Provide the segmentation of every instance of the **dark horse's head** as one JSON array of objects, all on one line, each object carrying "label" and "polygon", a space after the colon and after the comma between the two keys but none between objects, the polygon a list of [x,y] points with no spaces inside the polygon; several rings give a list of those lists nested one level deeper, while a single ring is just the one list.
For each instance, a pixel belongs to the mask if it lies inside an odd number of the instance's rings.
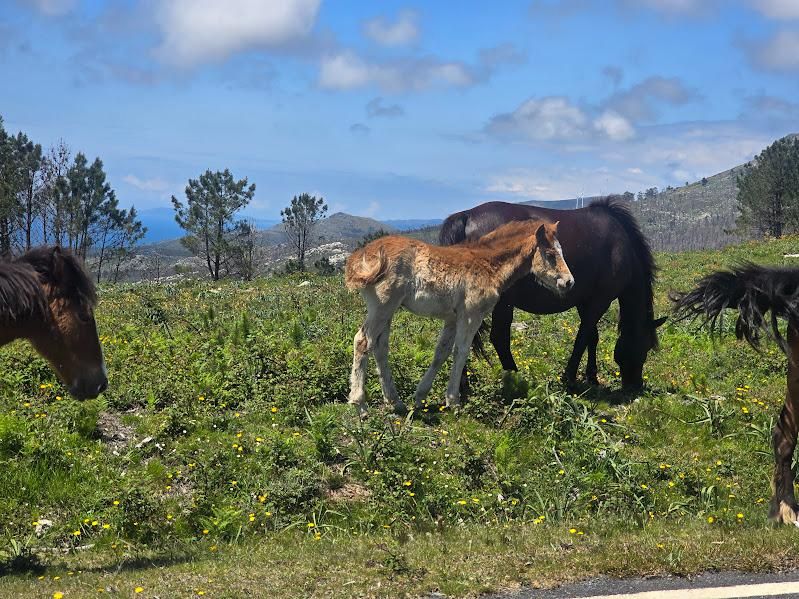
[{"label": "dark horse's head", "polygon": [[30,300],[40,305],[32,311],[33,317],[26,321],[26,330],[20,332],[52,366],[63,383],[68,386],[70,393],[78,399],[93,399],[107,388],[108,381],[102,349],[98,337],[94,313],[97,298],[93,283],[76,257],[69,252],[56,247],[42,247],[31,250],[16,260],[16,266],[30,265],[38,276],[39,293],[38,300]]},{"label": "dark horse's head", "polygon": [[668,317],[662,317],[655,320],[650,313],[633,325],[626,323],[619,327],[619,335],[614,351],[614,358],[619,367],[623,387],[630,389],[640,389],[643,385],[643,366],[650,351],[658,348],[657,328],[665,322]]}]

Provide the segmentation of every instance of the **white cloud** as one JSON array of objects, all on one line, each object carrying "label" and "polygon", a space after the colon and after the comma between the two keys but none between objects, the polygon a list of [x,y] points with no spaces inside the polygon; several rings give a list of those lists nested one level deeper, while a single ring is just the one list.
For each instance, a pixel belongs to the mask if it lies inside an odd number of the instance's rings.
[{"label": "white cloud", "polygon": [[386,46],[397,46],[409,44],[417,39],[419,35],[416,12],[410,11],[401,11],[395,22],[388,22],[384,17],[379,17],[366,21],[363,27],[365,35],[377,43]]},{"label": "white cloud", "polygon": [[[634,138],[623,143],[612,143],[608,140],[596,140],[581,152],[570,152],[567,159],[555,157],[554,163],[545,167],[508,169],[489,176],[484,188],[487,192],[519,200],[549,200],[641,190],[654,186],[682,185],[687,181],[695,181],[749,161],[774,139],[769,135],[726,123],[672,125],[647,128]],[[565,154],[570,148],[561,146],[560,150]]]},{"label": "white cloud", "polygon": [[799,2],[796,0],[750,0],[752,5],[758,10],[766,16],[773,19],[784,20],[799,19]]},{"label": "white cloud", "polygon": [[26,3],[30,5],[43,14],[47,16],[62,16],[72,11],[77,6],[77,0],[22,0]]},{"label": "white cloud", "polygon": [[627,191],[636,191],[647,187],[652,178],[644,173],[635,174],[627,173],[623,169],[615,170],[601,167],[552,167],[544,169],[516,169],[492,176],[485,188],[486,192],[511,196],[517,201],[532,200],[556,200],[595,195],[602,195]]},{"label": "white cloud", "polygon": [[371,218],[375,218],[381,208],[380,202],[375,201],[371,201],[367,207],[362,211],[363,216]]},{"label": "white cloud", "polygon": [[474,84],[479,79],[466,64],[458,62],[447,62],[434,59],[418,59],[400,60],[383,63],[368,62],[350,50],[323,57],[320,67],[319,85],[323,88],[337,90],[346,90],[371,85],[390,91],[422,90],[438,86],[466,87]]},{"label": "white cloud", "polygon": [[784,30],[778,32],[764,43],[751,46],[750,53],[755,63],[766,69],[781,71],[790,71],[799,70],[799,31]]},{"label": "white cloud", "polygon": [[349,129],[352,134],[357,135],[367,135],[371,132],[371,128],[365,124],[359,123],[355,123],[350,125]]},{"label": "white cloud", "polygon": [[700,13],[706,11],[711,3],[709,0],[625,0],[626,4],[637,6],[644,6],[671,15],[687,15]]},{"label": "white cloud", "polygon": [[340,50],[324,55],[320,63],[319,86],[326,89],[345,90],[372,85],[391,92],[418,91],[439,87],[465,88],[490,80],[497,70],[507,65],[520,64],[526,60],[526,55],[513,44],[507,43],[493,47],[479,49],[474,63],[440,59],[434,56],[393,58],[380,60],[365,58],[351,50]]},{"label": "white cloud", "polygon": [[383,98],[379,97],[375,97],[366,104],[366,113],[371,118],[376,118],[380,117],[389,118],[393,118],[403,116],[405,113],[404,109],[399,104],[391,104],[387,105],[383,103]]},{"label": "white cloud", "polygon": [[635,136],[635,130],[632,124],[625,118],[612,110],[607,110],[600,115],[594,122],[595,129],[614,141],[622,141],[630,139]]},{"label": "white cloud", "polygon": [[487,128],[488,132],[499,136],[524,137],[535,140],[576,139],[584,136],[588,128],[589,120],[586,114],[578,107],[572,104],[567,98],[558,96],[552,96],[541,98],[532,98],[524,102],[511,113],[498,115],[493,118]]},{"label": "white cloud", "polygon": [[617,92],[605,101],[604,105],[611,108],[616,112],[628,119],[636,122],[653,119],[656,115],[658,104],[680,105],[690,102],[698,97],[696,91],[685,86],[680,79],[675,77],[669,78],[658,76],[652,76],[624,91]]},{"label": "white cloud", "polygon": [[272,2],[265,2],[261,0],[229,0],[222,2],[215,0],[162,0],[156,18],[164,39],[156,52],[164,62],[185,67],[205,62],[222,60],[237,52],[255,48],[279,47],[294,42],[297,38],[306,36],[313,27],[321,0],[283,0]]},{"label": "white cloud", "polygon": [[331,89],[350,89],[360,87],[371,82],[375,76],[374,69],[353,52],[345,52],[336,55],[323,57],[321,63],[319,83],[321,87]]},{"label": "white cloud", "polygon": [[124,182],[140,190],[150,192],[162,192],[169,189],[169,184],[162,179],[158,178],[142,179],[134,175],[130,174],[122,178]]},{"label": "white cloud", "polygon": [[591,118],[585,110],[575,105],[567,98],[560,96],[552,96],[543,98],[532,98],[524,102],[511,113],[496,115],[484,129],[490,135],[501,138],[522,139],[537,141],[575,141],[589,139],[596,136],[614,141],[622,141],[630,139],[635,136],[635,129],[630,121],[613,110],[605,110],[597,118]]}]

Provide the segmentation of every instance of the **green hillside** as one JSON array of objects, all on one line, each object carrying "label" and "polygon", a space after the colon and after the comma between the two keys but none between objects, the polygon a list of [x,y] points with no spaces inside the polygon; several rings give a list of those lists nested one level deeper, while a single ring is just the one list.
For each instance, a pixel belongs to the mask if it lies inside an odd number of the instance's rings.
[{"label": "green hillside", "polygon": [[[23,342],[0,348],[0,575],[0,596],[90,596],[197,597],[256,596],[268,587],[272,597],[425,595],[435,590],[454,597],[522,584],[545,586],[598,574],[684,574],[709,569],[778,570],[799,565],[794,529],[775,529],[766,521],[771,471],[770,431],[784,396],[785,357],[772,346],[759,355],[733,337],[731,320],[717,341],[687,324],[666,324],[645,369],[648,389],[638,397],[622,394],[613,354],[617,307],[602,320],[599,363],[604,388],[569,394],[558,382],[578,325],[575,312],[546,316],[518,315],[512,346],[521,370],[517,377],[503,377],[496,364],[472,362],[473,398],[459,415],[440,410],[446,375],[438,376],[428,407],[414,418],[398,418],[379,405],[379,383],[370,373],[370,417],[362,423],[344,401],[348,392],[352,339],[365,311],[359,296],[346,292],[340,278],[310,277],[311,285],[299,287],[300,278],[286,277],[244,283],[195,281],[103,287],[97,318],[109,369],[110,387],[102,399],[81,403],[70,400],[45,363]],[[659,254],[660,278],[656,291],[656,314],[668,313],[668,290],[687,288],[702,274],[744,258],[781,265],[798,240],[791,237],[777,242],[744,244],[717,251]],[[430,360],[439,324],[400,311],[395,319],[390,358],[398,388],[407,401]]]},{"label": "green hillside", "polygon": [[659,250],[677,250],[706,249],[726,246],[739,241],[741,238],[726,232],[734,230],[737,213],[737,177],[743,166],[739,166],[691,184],[664,191],[651,198],[631,203],[634,213],[655,248]]}]

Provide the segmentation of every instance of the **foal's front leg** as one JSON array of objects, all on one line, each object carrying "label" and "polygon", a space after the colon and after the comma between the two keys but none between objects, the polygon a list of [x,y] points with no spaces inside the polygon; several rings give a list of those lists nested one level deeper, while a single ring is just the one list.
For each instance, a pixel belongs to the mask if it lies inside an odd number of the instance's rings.
[{"label": "foal's front leg", "polygon": [[417,409],[421,408],[423,400],[427,397],[431,388],[436,375],[443,364],[451,352],[455,338],[456,327],[454,322],[446,322],[440,333],[432,363],[421,380],[415,392],[414,407]]},{"label": "foal's front leg", "polygon": [[453,363],[446,396],[446,405],[449,407],[457,407],[461,404],[459,392],[459,385],[462,372],[466,364],[473,339],[478,330],[482,319],[480,314],[458,320],[455,338],[453,354]]},{"label": "foal's front leg", "polygon": [[789,348],[786,398],[778,421],[773,430],[773,442],[775,457],[775,468],[773,481],[774,493],[771,500],[770,517],[778,522],[789,523],[799,526],[799,508],[794,495],[794,473],[791,466],[799,429],[799,358],[799,334],[791,323],[788,328],[788,344]]}]

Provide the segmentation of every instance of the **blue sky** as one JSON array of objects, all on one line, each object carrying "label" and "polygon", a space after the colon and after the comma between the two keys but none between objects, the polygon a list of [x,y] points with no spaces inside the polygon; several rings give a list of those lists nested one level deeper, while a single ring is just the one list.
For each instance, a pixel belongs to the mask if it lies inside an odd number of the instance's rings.
[{"label": "blue sky", "polygon": [[7,131],[23,130],[46,147],[62,137],[73,150],[101,158],[122,203],[146,209],[168,206],[170,194],[181,195],[187,179],[208,169],[228,169],[258,185],[249,214],[274,219],[294,195],[305,191],[325,197],[331,209],[386,219],[438,217],[489,200],[555,199],[684,184],[744,162],[781,135],[799,131],[799,0],[506,0],[500,3],[325,0],[7,0],[0,5],[0,109]]}]

